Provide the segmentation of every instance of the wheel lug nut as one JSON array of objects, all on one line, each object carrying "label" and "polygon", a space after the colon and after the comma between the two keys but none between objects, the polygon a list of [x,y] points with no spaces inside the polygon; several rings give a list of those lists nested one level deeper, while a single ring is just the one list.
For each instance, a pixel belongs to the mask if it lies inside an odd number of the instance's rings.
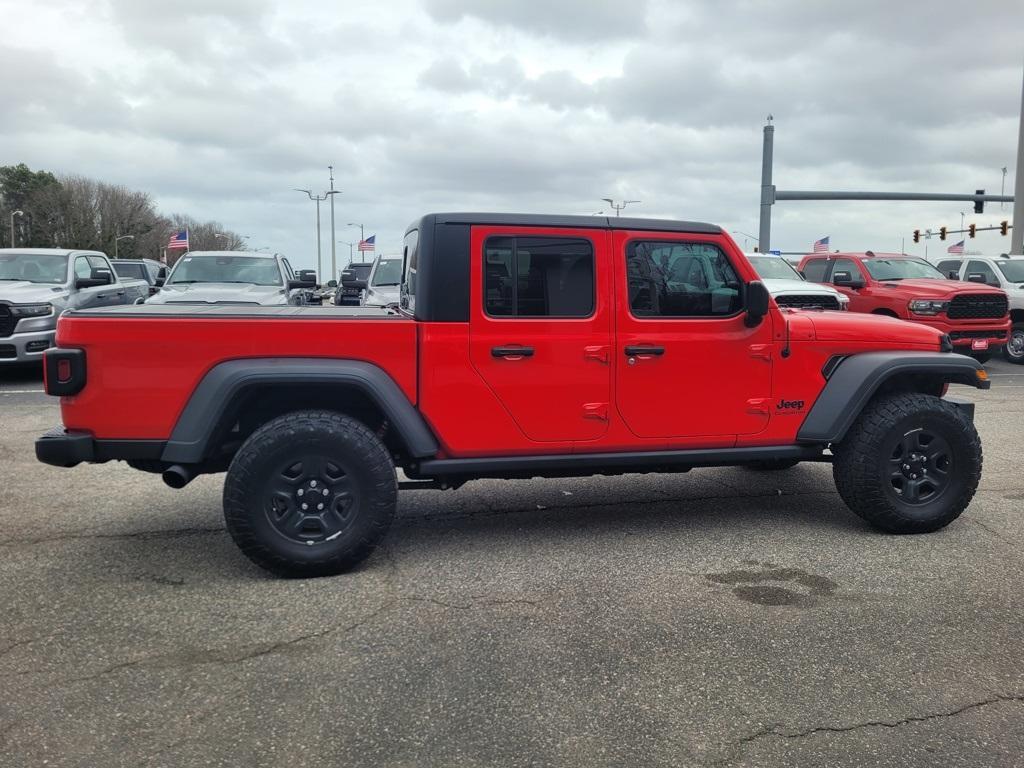
[{"label": "wheel lug nut", "polygon": [[317,509],[319,510],[323,510],[324,509],[324,505],[325,504],[321,503],[317,505]]},{"label": "wheel lug nut", "polygon": [[301,505],[301,509],[303,510],[307,510],[308,508],[308,504],[304,503]]},{"label": "wheel lug nut", "polygon": [[327,490],[326,488],[322,490],[322,495],[324,496],[328,496],[329,494],[328,488]]},{"label": "wheel lug nut", "polygon": [[304,493],[304,490],[300,488],[297,493],[297,495],[301,497]]},{"label": "wheel lug nut", "polygon": [[310,482],[310,486],[311,488],[315,488],[317,485],[317,481],[315,480],[311,480]]}]

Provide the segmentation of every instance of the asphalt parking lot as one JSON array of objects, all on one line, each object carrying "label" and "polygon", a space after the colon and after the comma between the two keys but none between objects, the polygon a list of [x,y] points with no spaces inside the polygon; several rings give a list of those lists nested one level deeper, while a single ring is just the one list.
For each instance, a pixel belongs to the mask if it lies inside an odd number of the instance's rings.
[{"label": "asphalt parking lot", "polygon": [[986,462],[981,489],[966,514],[942,533],[894,538],[874,532],[843,508],[824,464],[765,474],[736,469],[696,470],[688,474],[567,480],[477,481],[456,492],[418,491],[401,496],[399,520],[382,548],[355,574],[310,581],[273,580],[240,555],[223,529],[220,507],[222,476],[202,477],[180,492],[118,463],[60,471],[34,462],[33,439],[60,420],[56,403],[42,395],[37,370],[0,370],[0,678],[0,766],[723,765],[1024,765],[1024,577],[1022,545],[1024,371],[999,361],[991,363],[992,391],[962,393],[976,400]]}]

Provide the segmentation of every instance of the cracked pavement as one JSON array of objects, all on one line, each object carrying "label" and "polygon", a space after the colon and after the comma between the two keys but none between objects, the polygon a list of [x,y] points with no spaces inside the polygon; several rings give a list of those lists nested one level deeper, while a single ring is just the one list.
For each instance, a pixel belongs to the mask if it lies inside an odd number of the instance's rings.
[{"label": "cracked pavement", "polygon": [[118,463],[62,471],[35,463],[31,442],[60,419],[56,405],[40,394],[36,372],[0,370],[0,766],[584,766],[949,765],[1024,766],[1024,575],[1022,545],[1024,371],[996,361],[991,392],[958,392],[976,400],[986,462],[981,490],[965,516],[940,534],[896,538],[875,533],[845,510],[834,490],[828,466],[807,465],[782,473],[753,473],[738,469],[695,470],[689,474],[471,483],[456,492],[414,491],[401,494],[398,520],[383,546],[358,572],[326,580],[286,581],[272,579],[240,556],[224,530],[220,510],[221,476],[200,478],[180,492]]}]

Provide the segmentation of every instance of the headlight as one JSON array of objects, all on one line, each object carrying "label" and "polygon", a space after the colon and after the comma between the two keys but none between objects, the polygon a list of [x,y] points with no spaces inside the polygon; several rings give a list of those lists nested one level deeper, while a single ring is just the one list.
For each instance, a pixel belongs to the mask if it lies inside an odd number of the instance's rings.
[{"label": "headlight", "polygon": [[922,315],[936,315],[946,310],[948,303],[946,302],[927,299],[915,299],[910,301],[908,306],[911,313]]},{"label": "headlight", "polygon": [[36,317],[47,316],[53,313],[53,305],[48,303],[46,304],[18,305],[12,305],[11,308],[12,315],[16,317]]},{"label": "headlight", "polygon": [[840,305],[840,310],[848,310],[849,301],[850,301],[849,297],[843,294],[839,294],[837,297]]}]

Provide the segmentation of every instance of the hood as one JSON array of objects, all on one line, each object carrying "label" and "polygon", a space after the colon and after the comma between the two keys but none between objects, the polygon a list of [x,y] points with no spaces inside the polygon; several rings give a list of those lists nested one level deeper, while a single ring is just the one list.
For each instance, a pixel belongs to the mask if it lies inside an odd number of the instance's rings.
[{"label": "hood", "polygon": [[886,316],[855,312],[837,312],[809,313],[791,312],[789,320],[808,324],[814,338],[819,341],[834,342],[873,342],[898,348],[910,345],[938,350],[943,333],[926,325]]},{"label": "hood", "polygon": [[795,279],[767,278],[761,280],[772,296],[789,294],[812,295],[839,295],[838,291],[827,285]]},{"label": "hood", "polygon": [[66,289],[61,285],[34,283],[26,281],[12,282],[2,281],[0,285],[0,302],[8,302],[13,304],[46,303],[65,298],[67,294]]},{"label": "hood", "polygon": [[222,283],[195,283],[193,284],[163,286],[159,292],[147,300],[146,304],[214,304],[218,303],[239,304],[248,304],[264,306],[287,305],[287,292],[280,286],[268,286],[248,284]]},{"label": "hood", "polygon": [[382,306],[393,303],[398,303],[400,298],[399,285],[375,286],[367,288],[365,302],[368,305],[378,305]]},{"label": "hood", "polygon": [[893,289],[905,292],[912,292],[916,297],[927,298],[946,298],[958,294],[989,294],[1003,292],[999,289],[982,284],[940,279],[919,278],[880,282],[879,285],[882,290]]}]

